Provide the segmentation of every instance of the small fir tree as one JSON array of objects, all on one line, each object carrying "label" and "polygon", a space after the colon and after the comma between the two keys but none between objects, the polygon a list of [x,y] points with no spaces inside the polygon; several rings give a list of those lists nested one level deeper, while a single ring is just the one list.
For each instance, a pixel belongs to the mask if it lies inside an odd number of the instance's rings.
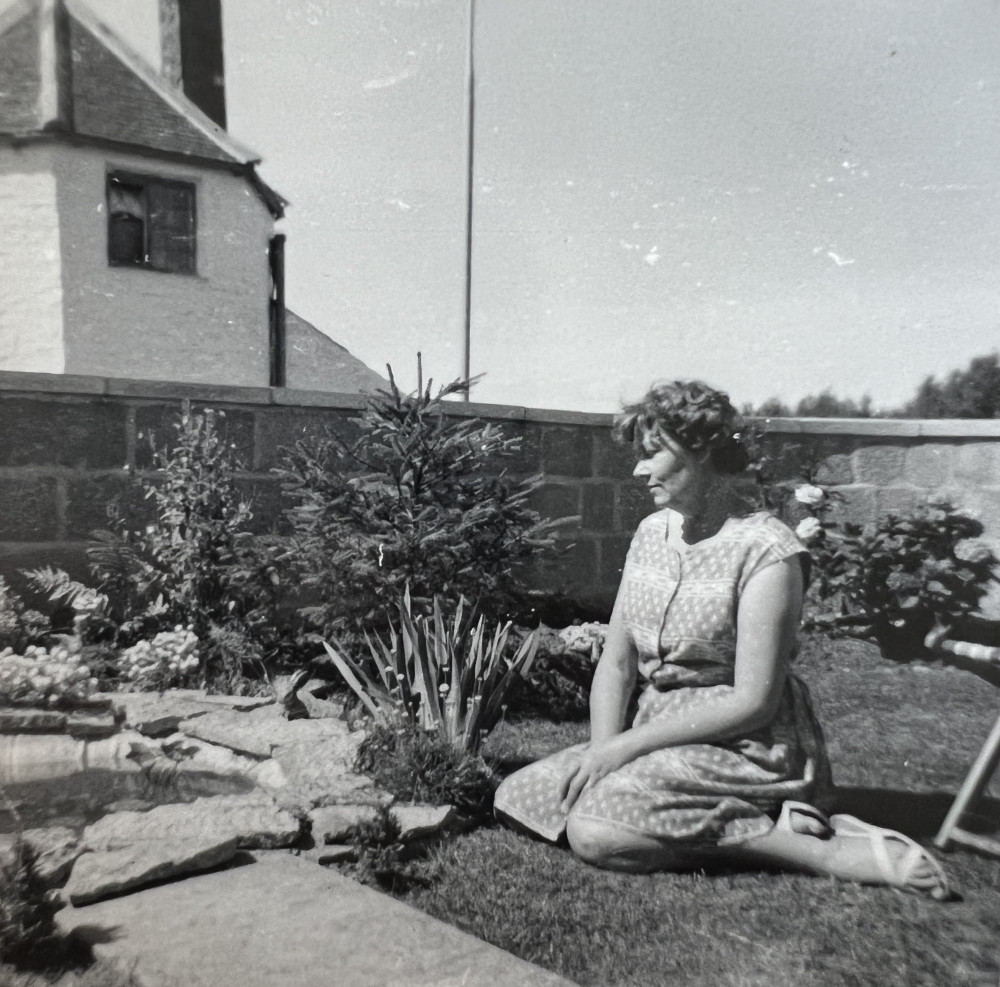
[{"label": "small fir tree", "polygon": [[300,440],[287,454],[282,474],[284,495],[293,503],[286,513],[293,535],[289,557],[314,602],[300,610],[318,634],[357,646],[364,630],[384,631],[390,612],[408,586],[415,610],[426,612],[434,595],[450,607],[464,596],[489,618],[503,619],[523,605],[522,570],[527,562],[552,547],[554,522],[543,520],[527,503],[540,477],[515,480],[503,466],[519,449],[519,439],[507,436],[498,425],[448,415],[447,398],[463,393],[471,382],[457,380],[433,393],[431,379],[410,395],[402,394],[389,367],[390,388],[370,398],[357,424],[359,436],[351,442],[333,431]]}]

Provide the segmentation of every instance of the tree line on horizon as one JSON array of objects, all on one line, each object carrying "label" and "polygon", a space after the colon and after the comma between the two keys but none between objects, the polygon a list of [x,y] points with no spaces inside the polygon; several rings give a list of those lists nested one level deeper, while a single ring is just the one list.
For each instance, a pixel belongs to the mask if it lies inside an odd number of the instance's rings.
[{"label": "tree line on horizon", "polygon": [[987,419],[1000,417],[1000,353],[995,352],[973,358],[965,369],[954,370],[939,380],[931,375],[926,377],[910,400],[896,408],[875,409],[871,395],[866,394],[858,400],[838,397],[829,387],[818,394],[805,396],[794,405],[787,404],[777,398],[771,398],[757,406],[749,404],[742,409],[744,414],[753,417],[858,418],[958,418]]}]

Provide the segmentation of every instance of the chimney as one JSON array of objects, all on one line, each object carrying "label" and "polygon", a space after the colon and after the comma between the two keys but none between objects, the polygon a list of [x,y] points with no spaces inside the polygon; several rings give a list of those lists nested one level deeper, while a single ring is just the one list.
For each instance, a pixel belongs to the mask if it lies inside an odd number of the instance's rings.
[{"label": "chimney", "polygon": [[40,72],[37,106],[42,130],[72,130],[73,113],[72,100],[72,60],[70,46],[68,18],[62,0],[39,0],[37,7],[39,47],[38,61]]},{"label": "chimney", "polygon": [[183,90],[184,94],[207,115],[222,128],[226,127],[224,67],[221,0],[159,0],[159,13],[161,40],[162,74],[168,83]]}]

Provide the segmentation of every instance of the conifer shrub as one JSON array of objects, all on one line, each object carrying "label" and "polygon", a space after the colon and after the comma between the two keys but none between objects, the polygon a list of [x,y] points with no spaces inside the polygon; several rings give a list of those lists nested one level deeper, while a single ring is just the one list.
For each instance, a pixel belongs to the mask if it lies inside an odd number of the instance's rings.
[{"label": "conifer shrub", "polygon": [[522,612],[528,599],[523,577],[527,563],[553,548],[556,522],[544,520],[527,503],[540,478],[515,479],[505,468],[519,448],[519,439],[507,436],[499,426],[448,414],[448,398],[461,394],[471,382],[455,381],[432,392],[432,380],[407,396],[399,390],[389,367],[390,388],[370,398],[357,424],[357,438],[348,441],[332,429],[302,439],[287,451],[281,473],[293,541],[286,558],[313,601],[300,611],[318,638],[338,640],[346,649],[363,655],[363,632],[386,632],[396,604],[407,585],[416,611],[428,612],[435,594],[450,609],[464,596],[489,618],[498,619]]}]

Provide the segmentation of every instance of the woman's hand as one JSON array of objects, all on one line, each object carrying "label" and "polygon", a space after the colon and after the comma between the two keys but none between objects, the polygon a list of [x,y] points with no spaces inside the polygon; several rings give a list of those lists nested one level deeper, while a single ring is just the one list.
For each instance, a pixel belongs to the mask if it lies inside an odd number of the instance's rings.
[{"label": "woman's hand", "polygon": [[628,751],[624,740],[625,734],[619,734],[611,738],[588,744],[580,753],[576,763],[570,765],[560,784],[561,810],[567,814],[584,791],[590,788],[603,778],[632,760],[632,756]]}]

